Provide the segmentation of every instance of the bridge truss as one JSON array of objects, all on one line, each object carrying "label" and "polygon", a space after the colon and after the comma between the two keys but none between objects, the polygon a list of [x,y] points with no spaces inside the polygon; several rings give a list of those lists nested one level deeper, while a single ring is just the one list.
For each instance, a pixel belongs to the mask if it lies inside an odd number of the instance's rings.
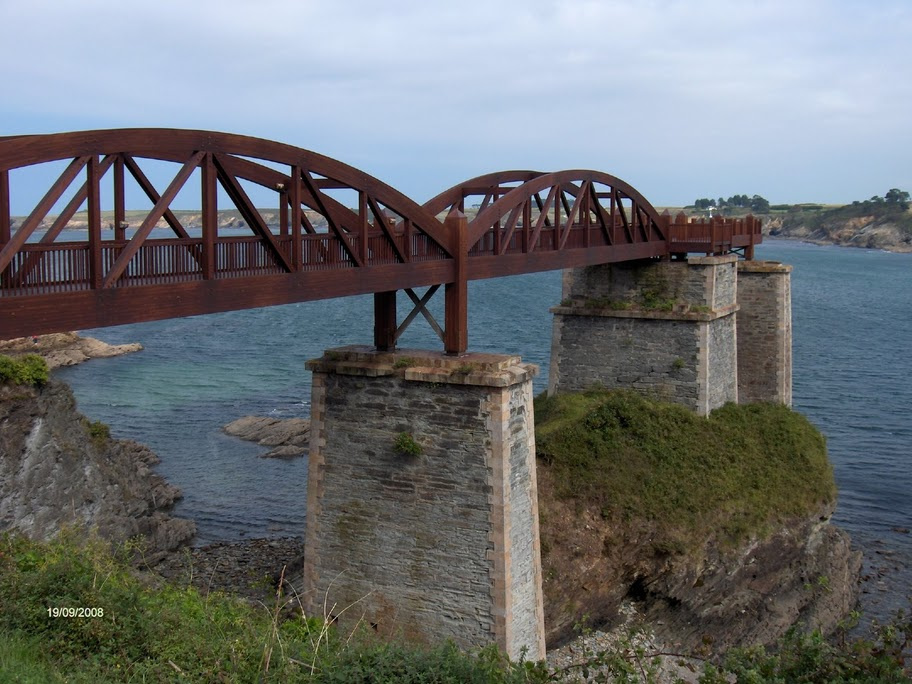
[{"label": "bridge truss", "polygon": [[[665,258],[689,252],[720,253],[743,247],[748,257],[761,237],[759,221],[752,218],[688,222],[685,216],[660,215],[630,184],[598,171],[508,171],[481,176],[455,186],[421,205],[371,175],[323,155],[272,141],[224,133],[166,129],[123,129],[0,138],[0,339],[368,293],[375,295],[375,346],[389,350],[414,317],[442,285],[446,297],[444,326],[435,325],[448,353],[463,353],[467,347],[467,280],[638,259]],[[54,167],[56,177],[28,215],[15,221],[10,210],[17,176],[40,166]],[[184,227],[172,203],[189,192],[198,198],[200,230]],[[126,209],[128,182],[146,197],[152,208],[138,216]],[[405,290],[417,306],[401,325],[397,320],[396,291]],[[234,227],[219,225],[219,208],[235,208],[239,217]],[[146,172],[151,165],[171,179],[163,187]],[[84,231],[67,230],[76,218],[84,218]],[[413,290],[430,287],[422,298]],[[263,202],[264,190],[274,201]]]}]

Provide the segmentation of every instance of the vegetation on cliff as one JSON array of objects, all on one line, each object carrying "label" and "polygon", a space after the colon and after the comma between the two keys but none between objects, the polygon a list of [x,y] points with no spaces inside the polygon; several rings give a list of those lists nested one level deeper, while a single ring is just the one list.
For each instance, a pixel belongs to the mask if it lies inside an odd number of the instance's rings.
[{"label": "vegetation on cliff", "polygon": [[47,383],[49,378],[49,369],[44,359],[36,354],[27,354],[20,358],[14,358],[0,354],[0,384],[5,383],[35,387],[40,387]]},{"label": "vegetation on cliff", "polygon": [[651,400],[631,391],[594,391],[537,398],[535,406],[537,453],[541,463],[553,473],[556,497],[573,500],[579,507],[598,509],[604,519],[644,519],[658,524],[653,542],[658,550],[679,551],[700,547],[713,536],[733,546],[753,535],[764,535],[780,520],[810,515],[834,501],[836,489],[823,435],[804,417],[779,404],[727,405],[703,419],[680,405]]}]

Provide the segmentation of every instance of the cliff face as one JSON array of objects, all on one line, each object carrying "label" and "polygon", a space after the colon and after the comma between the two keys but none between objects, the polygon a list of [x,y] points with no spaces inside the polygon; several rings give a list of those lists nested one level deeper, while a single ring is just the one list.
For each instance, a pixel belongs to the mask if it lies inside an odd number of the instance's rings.
[{"label": "cliff face", "polygon": [[912,252],[912,233],[891,218],[880,218],[872,216],[837,217],[817,217],[801,215],[797,216],[772,216],[763,218],[763,228],[770,236],[802,240],[815,243],[878,249],[897,252]]},{"label": "cliff face", "polygon": [[577,505],[554,497],[551,472],[540,465],[539,472],[546,636],[550,648],[571,639],[578,624],[610,629],[625,623],[624,603],[632,602],[655,634],[667,644],[679,645],[685,650],[697,651],[708,637],[718,652],[733,646],[771,643],[797,622],[831,633],[856,603],[862,554],[851,549],[848,535],[828,523],[830,510],[823,510],[816,516],[784,522],[768,536],[735,548],[725,548],[712,538],[698,551],[680,555],[658,551],[653,541],[660,535],[646,522],[604,520],[599,510],[580,510]]},{"label": "cliff face", "polygon": [[117,543],[141,534],[147,538],[147,559],[151,560],[188,542],[196,532],[194,522],[171,517],[168,512],[181,493],[149,468],[159,461],[151,450],[135,442],[108,438],[97,427],[92,436],[89,422],[78,412],[69,386],[52,380],[43,389],[8,385],[0,386],[0,530],[16,530],[34,538],[47,538],[56,534],[62,525],[81,525],[96,529],[101,537]]}]

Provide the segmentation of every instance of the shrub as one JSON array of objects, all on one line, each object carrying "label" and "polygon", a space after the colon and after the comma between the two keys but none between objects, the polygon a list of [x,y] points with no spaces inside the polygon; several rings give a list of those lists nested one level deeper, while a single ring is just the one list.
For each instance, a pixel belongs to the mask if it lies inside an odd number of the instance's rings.
[{"label": "shrub", "polygon": [[44,386],[49,381],[49,369],[44,359],[36,354],[28,354],[18,359],[14,359],[8,356],[0,356],[0,382],[9,382],[13,384],[40,387]]},{"label": "shrub", "polygon": [[394,443],[394,449],[401,454],[411,456],[419,456],[422,452],[422,447],[414,438],[412,434],[408,432],[401,432],[396,436]]}]

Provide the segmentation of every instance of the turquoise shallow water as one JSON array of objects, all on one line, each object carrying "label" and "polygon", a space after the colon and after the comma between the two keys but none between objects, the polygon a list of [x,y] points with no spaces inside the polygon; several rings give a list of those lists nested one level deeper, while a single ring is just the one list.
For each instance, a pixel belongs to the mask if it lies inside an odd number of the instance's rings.
[{"label": "turquoise shallow water", "polygon": [[[141,341],[143,353],[89,363],[57,372],[73,387],[83,413],[111,424],[115,436],[136,439],[150,445],[163,459],[157,470],[185,492],[176,512],[199,523],[199,543],[271,535],[303,534],[307,466],[303,459],[290,462],[256,458],[264,449],[221,434],[221,426],[242,415],[309,416],[310,377],[303,364],[334,345],[370,343],[372,335],[372,298],[355,297],[87,331],[91,335],[113,343]],[[794,404],[826,434],[841,494],[835,520],[850,533],[869,558],[869,603],[890,607],[912,587],[912,536],[897,530],[912,528],[912,352],[912,256],[771,240],[759,248],[757,257],[793,264]],[[535,392],[546,388],[551,331],[549,308],[560,300],[560,273],[552,272],[470,283],[470,350],[516,354],[541,366]],[[400,340],[402,346],[438,349],[441,343],[420,317]],[[441,295],[430,306],[441,320]],[[400,312],[411,310],[403,297]]]}]

